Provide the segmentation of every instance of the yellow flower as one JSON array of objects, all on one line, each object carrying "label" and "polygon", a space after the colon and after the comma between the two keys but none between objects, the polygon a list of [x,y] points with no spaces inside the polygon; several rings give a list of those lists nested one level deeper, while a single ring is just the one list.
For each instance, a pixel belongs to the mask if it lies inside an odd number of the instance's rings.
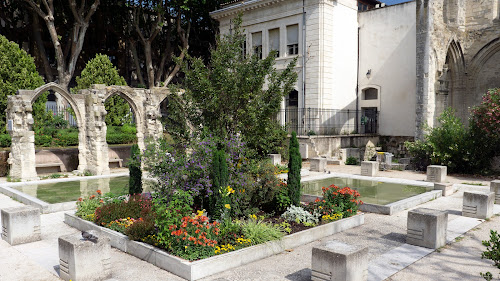
[{"label": "yellow flower", "polygon": [[225,204],[225,206],[224,204],[225,208],[230,209],[231,209],[231,208],[230,204]]},{"label": "yellow flower", "polygon": [[204,210],[198,210],[197,212],[197,216],[203,216],[204,212]]},{"label": "yellow flower", "polygon": [[255,214],[251,214],[250,217],[252,219],[257,220],[257,216]]}]

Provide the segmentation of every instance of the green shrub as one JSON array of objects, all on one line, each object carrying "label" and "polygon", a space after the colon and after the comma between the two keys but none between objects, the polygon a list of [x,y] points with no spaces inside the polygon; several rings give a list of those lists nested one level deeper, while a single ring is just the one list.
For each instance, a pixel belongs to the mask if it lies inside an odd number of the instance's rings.
[{"label": "green shrub", "polygon": [[[7,96],[14,95],[20,89],[32,90],[43,85],[44,83],[43,79],[38,73],[33,58],[23,50],[15,43],[8,40],[4,36],[0,35],[0,112],[3,112],[0,118],[0,133],[6,133],[6,122]],[[47,94],[43,93],[33,105],[33,114],[35,120],[42,119],[45,115],[45,104]]]},{"label": "green shrub", "polygon": [[97,189],[97,195],[92,195],[88,198],[79,198],[76,204],[77,204],[77,210],[75,214],[77,216],[89,221],[94,221],[95,217],[95,210],[100,207],[101,207],[103,203],[102,204],[101,191]]},{"label": "green shrub", "polygon": [[110,133],[106,135],[106,140],[108,144],[128,144],[132,143],[137,142],[137,137],[136,135],[121,133]]},{"label": "green shrub", "polygon": [[320,214],[316,212],[312,214],[301,207],[299,206],[295,206],[291,205],[293,206],[288,207],[286,211],[280,216],[283,218],[288,221],[293,221],[297,223],[305,224],[310,225],[315,225],[319,223],[319,218]]},{"label": "green shrub", "polygon": [[53,139],[53,146],[67,147],[68,146],[78,146],[79,142],[78,132],[73,132],[65,130],[62,130],[57,133]]},{"label": "green shrub", "polygon": [[[494,262],[494,266],[500,269],[500,238],[497,232],[498,231],[490,230],[490,240],[488,240],[482,241],[482,246],[486,246],[487,250],[482,253],[481,256],[482,259],[488,259],[493,261]],[[492,274],[489,272],[485,273],[480,273],[482,277],[483,277],[487,280],[492,280]]]},{"label": "green shrub", "polygon": [[[209,197],[209,204],[208,213],[212,219],[220,219],[224,214],[226,209],[224,206],[229,203],[229,196],[225,192],[228,186],[228,180],[229,176],[228,167],[226,161],[226,153],[222,150],[215,150],[213,154],[210,177],[212,182],[212,189],[213,193]],[[232,189],[228,190],[231,191]]]},{"label": "green shrub", "polygon": [[355,157],[349,156],[351,157],[347,157],[345,161],[345,165],[358,165],[358,161]]},{"label": "green shrub", "polygon": [[267,242],[269,241],[281,239],[285,234],[284,230],[280,226],[269,223],[264,222],[261,220],[249,219],[241,223],[242,231],[245,238],[250,239],[251,244],[255,245]]},{"label": "green shrub", "polygon": [[292,203],[288,194],[287,182],[280,181],[279,188],[279,190],[275,193],[274,204],[275,212],[276,210],[279,214],[285,211]]},{"label": "green shrub", "polygon": [[[102,54],[97,54],[96,57],[88,61],[80,76],[76,77],[77,87],[70,89],[75,94],[78,90],[87,89],[93,84],[104,84],[108,86],[112,85],[125,86],[126,84],[125,79],[120,75],[107,56]],[[111,96],[105,101],[105,106],[107,113],[105,120],[108,125],[121,125],[131,122],[131,114],[129,105],[124,99],[118,96]]]},{"label": "green shrub", "polygon": [[329,187],[322,187],[323,199],[317,199],[313,202],[311,202],[307,205],[307,209],[312,213],[318,213],[322,215],[322,220],[326,221],[330,221],[342,218],[346,218],[356,214],[360,204],[364,203],[360,200],[357,199],[361,196],[357,191],[347,187],[341,188],[331,184]]},{"label": "green shrub", "polygon": [[142,173],[140,161],[140,150],[138,145],[134,144],[131,148],[131,154],[129,162],[129,194],[139,194],[143,192],[142,183]]},{"label": "green shrub", "polygon": [[126,228],[124,232],[130,239],[140,241],[144,241],[149,237],[147,236],[152,236],[155,234],[156,228],[155,230],[154,217],[152,216],[148,216],[144,218],[140,218],[137,220],[131,225]]},{"label": "green shrub", "polygon": [[95,214],[95,220],[96,224],[100,225],[104,225],[108,224],[113,221],[121,219],[130,218],[138,219],[139,218],[144,218],[147,216],[151,215],[151,207],[152,203],[151,199],[143,195],[132,195],[128,201],[116,202],[104,205],[96,209]]},{"label": "green shrub", "polygon": [[10,147],[11,145],[11,138],[9,134],[0,134],[0,147]]},{"label": "green shrub", "polygon": [[293,205],[300,205],[301,189],[301,183],[300,185],[301,176],[302,160],[299,149],[299,144],[296,136],[296,132],[292,132],[291,138],[290,139],[289,152],[288,173],[288,177],[287,184],[289,196]]},{"label": "green shrub", "polygon": [[52,144],[52,136],[50,135],[42,135],[44,134],[39,135],[35,134],[35,146],[46,147],[50,147]]}]

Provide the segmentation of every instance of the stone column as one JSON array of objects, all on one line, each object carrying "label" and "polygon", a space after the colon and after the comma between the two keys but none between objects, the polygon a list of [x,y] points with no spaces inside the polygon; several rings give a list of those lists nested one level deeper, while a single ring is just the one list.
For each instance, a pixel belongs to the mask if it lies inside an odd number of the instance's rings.
[{"label": "stone column", "polygon": [[86,170],[95,175],[105,175],[110,174],[109,165],[108,146],[106,140],[106,133],[107,129],[105,121],[106,112],[104,104],[105,89],[98,89],[99,85],[94,85],[95,88],[90,90],[85,96],[86,112],[86,123],[85,125],[86,129],[87,165]]},{"label": "stone column", "polygon": [[12,139],[11,150],[8,161],[10,165],[10,177],[14,179],[19,179],[23,181],[38,179],[36,171],[35,160],[34,131],[31,129],[34,122],[32,115],[32,106],[30,101],[25,99],[19,95],[14,96],[8,96],[7,115],[7,130]]},{"label": "stone column", "polygon": [[[154,140],[158,139],[162,136],[163,132],[163,127],[160,118],[161,116],[159,110],[159,106],[160,100],[158,100],[158,96],[153,93],[155,92],[150,91],[146,91],[144,103],[144,115],[143,126],[144,130],[143,133],[145,138],[150,138]],[[140,150],[144,149],[144,143],[142,147],[139,143]]]}]

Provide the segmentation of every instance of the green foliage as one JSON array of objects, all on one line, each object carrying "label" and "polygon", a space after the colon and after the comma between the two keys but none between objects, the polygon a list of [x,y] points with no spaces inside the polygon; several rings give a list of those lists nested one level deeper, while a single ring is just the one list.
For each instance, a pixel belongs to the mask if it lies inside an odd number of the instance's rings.
[{"label": "green foliage", "polygon": [[105,225],[117,220],[127,218],[133,218],[135,219],[147,217],[151,212],[152,200],[144,195],[135,195],[130,197],[128,201],[114,202],[104,205],[100,207],[95,210],[95,217],[94,222],[99,225]]},{"label": "green foliage", "polygon": [[292,203],[288,194],[288,189],[285,182],[281,182],[281,186],[277,193],[276,191],[274,206],[276,211],[280,213],[284,212]]},{"label": "green foliage", "polygon": [[106,139],[108,144],[126,144],[135,143],[137,142],[137,138],[135,125],[126,124],[122,126],[108,126],[107,129]]},{"label": "green foliage", "polygon": [[351,157],[347,157],[347,159],[345,161],[345,165],[358,165],[358,161],[355,157],[349,156]]},{"label": "green foliage", "polygon": [[246,37],[241,27],[241,15],[233,21],[234,28],[231,34],[218,38],[217,47],[212,50],[210,63],[206,65],[202,59],[189,57],[183,66],[185,78],[183,87],[186,91],[184,97],[189,108],[187,116],[191,119],[191,123],[207,129],[223,139],[235,134],[240,133],[244,141],[255,156],[263,157],[269,153],[278,152],[286,137],[284,131],[273,118],[277,113],[280,107],[282,99],[292,90],[298,76],[294,70],[296,62],[295,58],[283,71],[278,71],[274,68],[275,60],[274,52],[271,52],[267,58],[259,59],[256,55],[251,56],[243,53],[242,47]]},{"label": "green foliage", "polygon": [[[0,112],[6,112],[7,106],[7,96],[15,94],[19,89],[25,89],[30,90],[42,86],[44,83],[43,78],[38,74],[33,58],[30,56],[16,44],[7,40],[4,36],[0,35]],[[46,94],[42,94],[33,105],[34,120],[43,119],[45,112]],[[0,121],[0,133],[6,133],[6,115],[2,114]]]},{"label": "green foliage", "polygon": [[138,145],[134,144],[131,148],[131,154],[129,162],[129,194],[139,194],[143,192],[142,183],[142,174],[140,160],[140,150]]},{"label": "green foliage", "polygon": [[92,195],[88,198],[83,198],[85,199],[79,198],[79,199],[76,204],[77,206],[77,210],[75,214],[77,216],[89,221],[94,221],[95,217],[95,210],[100,207],[102,206],[102,200],[100,190],[99,192],[98,190],[97,195]]},{"label": "green foliage", "polygon": [[[90,88],[92,84],[104,84],[108,86],[113,85],[123,86],[127,85],[124,78],[120,75],[107,56],[102,54],[97,54],[96,57],[88,61],[80,76],[76,77],[77,86],[71,89],[71,93],[77,93],[78,90]],[[105,118],[107,124],[117,126],[129,123],[131,123],[131,117],[130,108],[127,102],[122,98],[118,96],[112,96],[106,100],[105,107],[107,112],[106,119]]]},{"label": "green foliage", "polygon": [[415,166],[415,169],[423,171],[427,169],[425,168],[430,165],[431,161],[429,160],[431,159],[432,147],[429,142],[418,140],[414,141],[416,142],[405,141],[404,145],[408,150],[409,154],[414,158],[412,161]]},{"label": "green foliage", "polygon": [[[482,241],[482,245],[487,247],[486,248],[486,252],[485,250],[481,255],[481,259],[488,259],[493,261],[494,262],[494,266],[500,269],[500,238],[497,232],[498,231],[490,230],[490,240],[486,240]],[[481,276],[485,278],[487,280],[492,280],[492,275],[490,272],[484,273],[486,274],[481,273]]]},{"label": "green foliage", "polygon": [[302,166],[302,160],[299,149],[299,144],[296,136],[296,132],[292,132],[291,138],[290,139],[289,152],[288,173],[288,177],[287,184],[289,196],[293,205],[300,205],[301,189],[301,183],[300,185],[301,176],[300,174]]},{"label": "green foliage", "polygon": [[147,216],[146,218],[142,218],[136,221],[131,225],[125,229],[125,233],[129,238],[133,240],[144,241],[146,240],[148,236],[150,237],[154,235],[155,231],[156,231],[154,221],[154,217],[152,216]]},{"label": "green foliage", "polygon": [[228,181],[229,177],[228,167],[226,161],[226,153],[222,150],[215,150],[213,154],[213,158],[212,163],[210,177],[212,181],[212,187],[213,193],[209,197],[209,205],[208,212],[212,219],[219,219],[224,216],[222,216],[225,208],[224,205],[229,203],[229,198],[225,192],[228,185]]},{"label": "green foliage", "polygon": [[9,134],[0,134],[0,147],[10,147],[11,145],[11,138]]},{"label": "green foliage", "polygon": [[279,240],[285,235],[285,231],[278,225],[274,225],[271,223],[267,223],[260,220],[253,219],[249,219],[242,222],[241,225],[243,234],[245,238],[250,239],[252,245],[255,245],[263,243],[274,240]]},{"label": "green foliage", "polygon": [[324,216],[327,216],[327,220],[331,220],[331,218],[338,217],[346,218],[357,214],[357,210],[359,209],[359,205],[364,203],[362,201],[357,199],[361,196],[357,191],[352,189],[348,187],[340,188],[334,185],[330,185],[329,187],[322,187],[323,199],[317,199],[313,202],[311,202],[307,205],[307,209],[314,214],[314,213],[318,213]]},{"label": "green foliage", "polygon": [[297,223],[307,224],[312,225],[310,224],[315,225],[319,223],[319,218],[320,214],[315,212],[316,213],[312,214],[301,207],[299,206],[295,206],[291,205],[293,206],[288,207],[286,211],[280,216],[283,218],[288,221],[293,221]]}]

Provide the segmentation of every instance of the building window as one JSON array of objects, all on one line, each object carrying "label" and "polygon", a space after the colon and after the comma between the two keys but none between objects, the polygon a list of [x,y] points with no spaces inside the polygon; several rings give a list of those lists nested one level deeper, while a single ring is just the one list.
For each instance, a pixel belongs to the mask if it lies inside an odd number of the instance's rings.
[{"label": "building window", "polygon": [[279,28],[275,28],[277,29],[273,29],[269,30],[269,46],[270,51],[276,51],[276,57],[279,57],[280,55],[280,51],[279,53],[280,47],[280,35]]},{"label": "building window", "polygon": [[242,57],[245,58],[246,58],[247,52],[247,42],[245,39],[242,43],[241,47],[242,53]]},{"label": "building window", "polygon": [[257,33],[252,33],[252,41],[253,53],[260,59],[262,59],[262,32],[255,32]]},{"label": "building window", "polygon": [[287,55],[297,55],[298,53],[298,24],[294,24],[296,25],[291,25],[286,27],[287,29]]},{"label": "building window", "polygon": [[363,100],[377,100],[378,98],[378,90],[374,88],[368,88],[364,90],[363,91]]}]

